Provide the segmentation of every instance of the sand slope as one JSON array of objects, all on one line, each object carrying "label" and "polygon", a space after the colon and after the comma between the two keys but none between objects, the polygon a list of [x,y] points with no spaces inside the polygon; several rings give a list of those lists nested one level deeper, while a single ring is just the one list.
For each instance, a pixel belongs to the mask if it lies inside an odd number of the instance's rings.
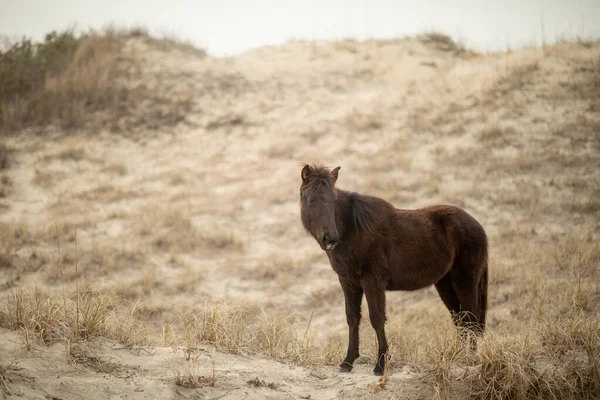
[{"label": "sand slope", "polygon": [[[5,391],[9,398],[111,399],[174,398],[300,398],[309,399],[360,398],[379,390],[369,357],[373,350],[364,345],[364,359],[350,375],[338,375],[335,365],[299,366],[270,359],[264,354],[241,356],[218,351],[214,355],[215,386],[211,345],[197,352],[197,361],[187,361],[178,346],[169,347],[160,336],[166,324],[175,323],[182,309],[200,310],[208,301],[261,307],[274,316],[296,315],[302,328],[310,321],[315,342],[347,338],[342,296],[337,279],[317,245],[303,232],[298,215],[299,164],[314,161],[341,167],[339,183],[341,188],[378,195],[405,209],[445,202],[463,207],[481,222],[490,236],[491,272],[489,330],[501,335],[527,330],[531,314],[519,315],[525,261],[523,247],[552,249],[558,239],[577,231],[596,239],[600,228],[600,44],[561,44],[545,49],[528,49],[506,54],[474,55],[443,41],[416,39],[386,41],[298,42],[255,50],[227,59],[205,58],[177,49],[159,49],[134,38],[127,44],[144,58],[145,84],[160,90],[162,81],[177,82],[173,96],[193,95],[194,107],[182,124],[151,132],[135,130],[118,135],[100,131],[44,138],[26,135],[6,139],[15,159],[4,173],[13,183],[0,205],[5,232],[27,226],[30,240],[11,239],[20,268],[0,269],[0,295],[3,299],[16,288],[36,285],[55,295],[63,291],[57,262],[57,235],[68,293],[75,291],[74,266],[76,258],[83,286],[142,304],[136,317],[150,324],[146,349],[131,351],[114,341],[99,338],[79,345],[86,361],[65,360],[67,343],[59,342],[48,347],[35,343],[28,352],[19,333],[0,330],[0,345]],[[402,333],[421,346],[420,333],[449,318],[432,288],[420,292],[388,294],[388,330]],[[394,398],[431,398],[435,392],[423,369],[403,361],[392,372],[384,395]],[[195,367],[200,389],[175,385],[177,370],[188,371]],[[363,343],[372,343],[372,332],[365,321]]]}]

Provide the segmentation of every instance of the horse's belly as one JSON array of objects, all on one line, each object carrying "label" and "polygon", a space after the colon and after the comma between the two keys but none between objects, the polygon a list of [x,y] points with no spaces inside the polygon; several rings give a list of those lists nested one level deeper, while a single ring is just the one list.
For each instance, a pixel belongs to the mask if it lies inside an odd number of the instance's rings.
[{"label": "horse's belly", "polygon": [[418,290],[429,286],[435,282],[428,281],[427,283],[417,280],[414,281],[404,280],[399,282],[395,282],[389,281],[386,290],[393,291],[409,291]]},{"label": "horse's belly", "polygon": [[428,265],[419,265],[401,266],[394,269],[388,270],[388,281],[387,290],[406,290],[406,291],[422,289],[436,283],[450,271],[451,262],[443,262],[441,263],[435,263]]}]

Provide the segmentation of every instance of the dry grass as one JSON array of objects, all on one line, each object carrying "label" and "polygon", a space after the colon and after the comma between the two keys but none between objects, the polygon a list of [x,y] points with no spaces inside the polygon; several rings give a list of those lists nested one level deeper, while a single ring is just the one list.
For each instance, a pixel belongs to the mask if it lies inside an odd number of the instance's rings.
[{"label": "dry grass", "polygon": [[333,283],[324,289],[321,288],[313,290],[311,292],[304,304],[305,307],[310,310],[319,309],[330,309],[333,307],[339,306],[343,297],[343,293],[341,288],[337,282],[331,282]]},{"label": "dry grass", "polygon": [[[466,380],[471,386],[471,396],[478,398],[521,399],[531,399],[560,398],[571,399],[596,398],[600,393],[598,370],[600,360],[597,329],[593,328],[598,326],[597,318],[592,324],[585,318],[577,320],[576,325],[581,324],[592,329],[585,332],[586,341],[578,343],[568,332],[562,331],[558,335],[563,340],[569,341],[571,345],[566,353],[560,354],[555,353],[556,349],[547,342],[540,342],[539,335],[540,331],[535,335],[522,334],[515,337],[491,337],[482,343],[478,363],[467,376]],[[563,321],[553,321],[551,329],[556,333],[563,328]],[[548,325],[542,325],[540,329],[548,329]],[[571,326],[572,320],[566,324]]]},{"label": "dry grass", "polygon": [[[510,399],[535,399],[558,398],[566,399],[595,398],[599,393],[598,368],[600,364],[600,339],[597,328],[599,321],[597,317],[593,318],[579,316],[540,324],[533,330],[512,335],[499,335],[489,332],[480,343],[477,353],[469,353],[461,344],[461,339],[451,333],[440,333],[434,337],[434,345],[424,353],[429,358],[430,373],[439,398]],[[575,333],[572,329],[573,325],[579,327]]]},{"label": "dry grass", "polygon": [[0,171],[7,169],[10,165],[10,161],[12,150],[9,146],[7,146],[4,142],[0,143]]},{"label": "dry grass", "polygon": [[470,58],[478,56],[478,53],[471,50],[466,49],[464,45],[455,41],[447,35],[440,33],[436,32],[432,32],[421,35],[418,37],[420,41],[439,50],[446,52],[451,52],[452,54],[466,58]]},{"label": "dry grass", "polygon": [[[27,39],[13,45],[7,52],[3,53],[3,76],[15,76],[14,83],[1,97],[2,103],[1,124],[3,133],[14,132],[29,126],[38,126],[60,122],[63,127],[70,128],[81,126],[87,113],[105,108],[118,109],[119,103],[126,100],[126,92],[122,92],[114,85],[114,81],[122,74],[121,69],[126,70],[132,66],[121,66],[134,61],[121,59],[122,40],[113,32],[108,32],[104,35],[91,34],[79,39],[70,31],[60,33],[53,32],[47,35],[44,43],[34,44]],[[45,58],[50,56],[51,64],[46,64]]]},{"label": "dry grass", "polygon": [[105,166],[103,171],[106,172],[116,175],[123,176],[127,174],[128,170],[126,165],[122,163],[115,163]]},{"label": "dry grass", "polygon": [[[432,343],[419,358],[406,352],[413,351],[409,342],[398,342],[399,334],[390,334],[393,345],[388,356],[389,365],[387,373],[379,383],[380,390],[384,390],[392,372],[399,365],[418,362],[429,366],[438,393],[445,397],[468,393],[468,397],[519,399],[556,397],[561,398],[591,398],[598,394],[598,373],[600,365],[600,334],[596,328],[599,322],[597,315],[592,319],[578,311],[577,317],[565,316],[541,323],[533,333],[508,336],[488,334],[482,342],[476,355],[466,353],[457,334],[448,329],[440,329],[431,336]],[[343,342],[331,337],[326,344],[318,345],[312,341],[310,320],[302,329],[294,317],[274,317],[263,311],[257,314],[242,307],[232,307],[226,303],[206,304],[203,311],[183,314],[180,338],[169,341],[176,343],[180,340],[187,344],[184,350],[190,366],[177,371],[176,384],[185,387],[215,386],[216,381],[215,368],[207,374],[196,362],[196,348],[208,344],[219,350],[236,354],[252,354],[261,353],[273,358],[303,365],[319,365],[337,363],[343,352]],[[148,345],[144,324],[135,318],[136,306],[129,311],[108,297],[87,292],[76,293],[74,298],[47,296],[34,289],[28,290],[19,289],[12,292],[0,314],[1,326],[21,330],[25,346],[30,346],[35,339],[47,345],[61,339],[73,343],[99,336],[113,338],[131,347]],[[91,359],[71,343],[69,352],[71,361],[88,365]],[[458,385],[455,378],[461,378],[462,384]]]},{"label": "dry grass", "polygon": [[205,50],[197,47],[190,42],[176,37],[172,35],[164,35],[159,36],[151,35],[145,27],[135,27],[129,29],[123,30],[122,34],[127,37],[136,38],[141,38],[147,43],[163,52],[170,53],[168,52],[178,51],[190,54],[195,57],[202,58],[208,56]]},{"label": "dry grass", "polygon": [[[10,165],[13,150],[3,142],[0,142],[0,173],[8,169]],[[0,177],[0,198],[7,197],[11,191],[12,187],[12,181],[7,175],[1,174]]]},{"label": "dry grass", "polygon": [[517,131],[514,127],[510,126],[492,125],[488,125],[483,128],[477,133],[477,137],[480,143],[483,143],[484,145],[505,146],[515,144],[515,138]]},{"label": "dry grass", "polygon": [[266,387],[270,389],[277,389],[278,385],[272,382],[269,382],[261,380],[257,377],[255,378],[247,381],[246,383],[251,386],[256,387]]},{"label": "dry grass", "polygon": [[194,312],[186,312],[181,317],[182,330],[181,335],[185,344],[188,352],[197,347],[202,343],[207,343],[212,345],[219,349],[235,354],[239,354],[243,352],[245,348],[252,339],[252,333],[245,329],[249,316],[249,312],[245,307],[239,306],[233,306],[223,303],[211,304],[207,303],[200,313]]},{"label": "dry grass", "polygon": [[17,223],[8,223],[0,222],[0,263],[2,275],[2,279],[0,285],[3,289],[9,289],[19,284],[24,277],[33,272],[38,271],[53,260],[54,254],[46,250],[43,246],[38,248],[35,244],[38,240],[42,241],[42,235],[27,224]]},{"label": "dry grass", "polygon": [[12,181],[8,176],[2,175],[0,178],[0,198],[7,197],[10,193],[12,190]]},{"label": "dry grass", "polygon": [[183,369],[177,369],[176,373],[175,384],[186,388],[199,388],[207,386],[214,387],[217,381],[216,377],[215,354],[213,351],[212,358],[212,369],[208,377],[200,374],[200,372],[204,369],[193,360],[189,360],[189,365]]},{"label": "dry grass", "polygon": [[594,398],[599,395],[598,367],[600,360],[600,321],[598,312],[600,308],[597,269],[600,247],[585,234],[572,233],[558,242],[554,252],[537,253],[541,250],[530,247],[526,252],[534,256],[527,272],[530,282],[530,291],[522,292],[520,301],[521,307],[527,307],[528,303],[533,305],[532,310],[522,310],[536,321],[531,330],[505,336],[493,334],[486,335],[478,351],[472,375],[468,372],[466,382],[470,385],[471,394],[477,398],[502,398],[521,399],[554,397],[571,399],[578,398]]},{"label": "dry grass", "polygon": [[242,279],[266,282],[273,281],[281,290],[289,288],[291,286],[304,276],[312,271],[314,262],[319,261],[316,255],[310,254],[300,258],[281,252],[275,251],[258,260],[254,265],[251,264],[237,273]]},{"label": "dry grass", "polygon": [[149,238],[153,246],[164,251],[177,252],[192,252],[200,248],[225,249],[243,249],[245,244],[243,240],[236,231],[228,227],[227,220],[219,224],[205,224],[200,228],[194,223],[190,210],[174,207],[165,209],[149,207],[138,218],[136,228],[141,235]]},{"label": "dry grass", "polygon": [[[166,123],[183,120],[183,113],[190,110],[191,104],[188,99],[176,100],[153,91],[141,84],[134,84],[141,79],[141,62],[134,53],[127,49],[127,34],[109,28],[101,32],[91,31],[78,37],[73,31],[50,32],[42,43],[33,43],[29,38],[13,44],[6,50],[0,53],[0,79],[5,82],[0,93],[0,134],[5,135],[17,133],[29,127],[43,133],[52,125],[64,130],[78,130],[86,126],[98,129],[105,127],[119,133],[126,127],[141,126],[155,129]],[[176,115],[159,112],[166,103],[178,110]],[[140,108],[141,103],[153,106]]]},{"label": "dry grass", "polygon": [[107,326],[109,326],[110,336],[121,343],[131,347],[141,347],[149,345],[148,335],[150,330],[148,326],[138,318],[137,313],[139,309],[139,302],[131,306],[126,305],[121,313],[111,313],[107,319]]},{"label": "dry grass", "polygon": [[[494,299],[517,279],[525,286],[511,288],[511,318],[527,321],[523,330],[509,321],[506,333],[487,332],[475,354],[466,353],[458,334],[452,329],[449,317],[439,328],[430,329],[438,321],[430,321],[427,329],[417,335],[415,326],[389,325],[388,330],[391,346],[387,374],[377,385],[377,392],[386,393],[398,368],[406,364],[427,370],[439,398],[482,398],[523,399],[555,397],[568,399],[593,398],[598,395],[598,373],[600,366],[600,339],[598,313],[600,295],[597,266],[600,261],[600,248],[592,232],[574,231],[543,247],[536,243],[518,245],[518,237],[509,242],[515,253],[513,261],[495,262]],[[178,322],[168,328],[165,341],[176,347],[181,346],[190,365],[177,371],[176,384],[185,387],[212,386],[216,379],[194,362],[204,346],[209,345],[222,352],[250,355],[258,354],[299,365],[317,366],[337,364],[345,351],[344,340],[332,335],[322,343],[314,340],[312,323],[293,316],[276,316],[269,311],[223,302],[206,302],[203,308],[185,312]],[[92,291],[79,291],[71,296],[51,296],[35,290],[19,288],[10,294],[0,314],[0,325],[21,331],[24,345],[29,348],[36,340],[47,345],[60,340],[83,341],[100,336],[113,338],[131,347],[147,346],[150,327],[138,318],[138,308]],[[107,266],[107,272],[124,269],[118,260],[131,258],[136,265],[144,260],[135,252],[107,257],[108,248],[99,247],[90,254],[70,254],[64,245],[55,262],[55,281],[73,287],[75,260],[82,270],[90,270],[94,264]],[[293,273],[297,260],[267,256],[259,268],[277,279],[279,275],[301,277]],[[9,257],[27,240],[26,227],[5,229],[3,253]],[[369,326],[365,323],[362,342],[364,358],[358,362],[374,363],[375,340]],[[342,297],[336,285],[331,291],[315,294],[310,302],[321,310]],[[61,226],[55,233],[68,242],[76,241],[69,226]],[[70,357],[78,363],[87,362],[75,351]],[[152,286],[161,279],[155,275],[147,279]],[[178,215],[169,214],[171,221]],[[145,282],[133,286],[145,287]]]},{"label": "dry grass", "polygon": [[255,355],[260,354],[278,360],[294,363],[298,365],[318,365],[339,362],[337,358],[342,352],[342,342],[336,338],[330,338],[323,344],[315,343],[312,331],[312,317],[306,322],[293,315],[277,316],[262,309],[240,305],[233,306],[223,302],[215,303],[208,303],[199,311],[188,311],[182,314],[178,327],[171,327],[169,337],[175,335],[179,339],[169,339],[169,343],[182,343],[186,359],[193,359],[202,345],[213,345],[217,350],[235,354]]},{"label": "dry grass", "polygon": [[[78,194],[76,198],[87,200],[100,201],[104,203],[120,202],[129,199],[133,199],[143,195],[143,192],[126,189],[115,188],[109,185],[102,185]],[[44,176],[40,174],[35,177],[40,179],[35,182],[38,184],[43,185],[45,181]]]},{"label": "dry grass", "polygon": [[304,331],[299,332],[297,324],[299,321],[293,316],[275,317],[263,310],[262,314],[259,320],[257,340],[258,347],[267,353],[269,357],[282,360],[287,360],[292,361],[300,365],[309,365],[315,362],[318,354],[315,350],[312,344],[312,339],[310,329],[311,320],[309,320]]},{"label": "dry grass", "polygon": [[371,131],[375,131],[380,129],[384,126],[385,122],[382,115],[376,112],[368,113],[362,112],[358,110],[354,110],[348,114],[345,121],[347,126],[354,131],[358,132]]},{"label": "dry grass", "polygon": [[[490,103],[502,101],[507,101],[508,97],[516,92],[521,92],[536,78],[536,74],[540,69],[540,61],[538,60],[528,61],[528,62],[508,67],[504,73],[499,76],[494,84],[490,86],[485,97],[485,102]],[[518,107],[511,111],[517,113],[521,111]]]},{"label": "dry grass", "polygon": [[80,161],[86,158],[87,156],[84,146],[80,144],[72,144],[60,150],[58,153],[44,157],[44,161],[49,161],[53,159],[56,159],[64,161]]},{"label": "dry grass", "polygon": [[115,339],[127,344],[135,344],[146,343],[136,323],[132,323],[130,318],[131,314],[126,312],[124,307],[108,296],[95,294],[89,291],[75,293],[72,297],[46,295],[36,288],[25,289],[20,288],[13,291],[8,297],[5,304],[0,311],[0,326],[21,331],[28,342],[36,339],[45,344],[50,344],[60,340],[87,340],[94,337],[106,337]]},{"label": "dry grass", "polygon": [[13,394],[8,384],[11,382],[8,376],[10,371],[16,368],[15,362],[10,364],[0,364],[0,389],[4,397],[8,396]]}]

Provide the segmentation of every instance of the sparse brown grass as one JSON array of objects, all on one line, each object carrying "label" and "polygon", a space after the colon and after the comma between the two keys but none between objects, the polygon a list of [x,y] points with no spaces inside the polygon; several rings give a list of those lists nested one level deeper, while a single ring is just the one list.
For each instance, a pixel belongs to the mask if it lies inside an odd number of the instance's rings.
[{"label": "sparse brown grass", "polygon": [[25,289],[21,288],[15,290],[7,297],[5,305],[0,310],[0,326],[21,331],[28,341],[37,339],[44,344],[50,344],[60,340],[87,340],[94,337],[102,336],[116,339],[127,344],[146,343],[138,324],[131,321],[130,314],[125,313],[123,305],[119,305],[114,299],[102,294],[98,295],[88,291],[78,292],[71,297],[55,296],[46,294],[34,287]]},{"label": "sparse brown grass", "polygon": [[11,395],[13,394],[8,384],[10,382],[10,378],[8,377],[9,371],[10,371],[16,368],[16,363],[4,364],[0,364],[0,390],[5,398],[7,395]]},{"label": "sparse brown grass", "polygon": [[46,160],[54,159],[58,159],[64,161],[81,161],[86,157],[86,153],[85,148],[81,145],[71,145],[61,150],[61,151],[56,154],[51,156],[45,157]]},{"label": "sparse brown grass", "polygon": [[128,170],[126,165],[123,163],[114,163],[104,167],[104,171],[107,172],[117,175],[123,176],[127,174]]},{"label": "sparse brown grass", "polygon": [[480,391],[475,391],[474,395],[479,398],[518,399],[535,398],[539,389],[537,375],[535,347],[528,336],[515,338],[496,338],[483,344],[481,351],[482,357],[478,380],[481,385]]},{"label": "sparse brown grass", "polygon": [[[0,172],[8,169],[10,165],[13,151],[11,147],[7,146],[3,141],[0,144]],[[7,197],[12,189],[12,182],[10,178],[6,175],[0,174],[0,198]]]},{"label": "sparse brown grass", "polygon": [[213,352],[212,359],[213,363],[211,372],[205,376],[200,374],[203,369],[200,365],[193,360],[189,360],[189,365],[183,369],[176,369],[175,385],[187,388],[199,388],[207,386],[214,387],[217,381],[216,377],[215,360],[215,355]]},{"label": "sparse brown grass", "polygon": [[12,149],[4,143],[0,141],[0,171],[4,170],[8,168],[10,164],[10,159],[12,151]]},{"label": "sparse brown grass", "polygon": [[373,131],[381,129],[384,126],[385,122],[383,119],[382,115],[375,112],[369,113],[362,112],[358,110],[354,110],[354,111],[348,114],[345,121],[347,126],[357,132],[369,131]]},{"label": "sparse brown grass", "polygon": [[488,125],[482,129],[478,132],[477,137],[481,143],[485,145],[504,146],[512,144],[515,145],[515,135],[517,131],[514,127],[510,126],[492,125]]},{"label": "sparse brown grass", "polygon": [[[600,339],[597,332],[598,317],[571,316],[565,320],[560,319],[541,323],[533,330],[510,335],[500,335],[488,332],[480,342],[476,354],[466,351],[459,338],[450,331],[445,333],[441,332],[434,336],[434,345],[426,351],[425,355],[430,358],[428,363],[438,398],[511,399],[536,399],[557,398],[566,399],[595,398],[599,393],[598,378],[597,372],[600,359]],[[574,326],[581,327],[575,332],[568,329]],[[581,333],[585,339],[577,340]]]},{"label": "sparse brown grass", "polygon": [[[593,146],[597,149],[600,149],[600,122],[600,118],[598,115],[591,113],[582,113],[575,116],[564,123],[556,127],[551,132],[552,136],[559,137],[569,138],[574,145],[584,145],[589,144]],[[600,89],[598,94],[600,98]]]},{"label": "sparse brown grass", "polygon": [[[486,334],[476,354],[466,353],[458,334],[443,327],[429,335],[431,345],[423,349],[420,355],[411,354],[415,344],[398,342],[401,337],[410,337],[410,331],[389,334],[393,345],[390,350],[388,374],[378,383],[378,390],[385,390],[393,370],[400,365],[417,363],[429,366],[437,393],[442,397],[453,397],[523,399],[555,397],[560,398],[594,398],[600,389],[597,378],[600,365],[600,338],[598,314],[586,315],[584,310],[541,322],[535,330],[514,335]],[[185,387],[214,386],[217,377],[204,370],[194,361],[196,349],[203,344],[213,345],[216,349],[237,354],[249,354],[262,353],[270,357],[303,365],[337,364],[344,350],[342,341],[333,337],[323,344],[316,344],[312,339],[310,320],[302,326],[292,317],[274,317],[263,311],[255,314],[243,308],[233,308],[225,303],[207,304],[204,311],[184,314],[180,339],[187,343],[184,353],[189,355],[190,367],[177,370],[176,384]],[[112,299],[87,292],[77,294],[76,298],[49,297],[38,291],[21,289],[12,292],[0,314],[0,322],[2,326],[21,330],[25,344],[37,339],[47,345],[58,340],[68,340],[70,360],[85,364],[96,360],[74,343],[98,336],[113,338],[133,348],[148,345],[143,323],[135,319],[136,307],[127,312]],[[569,257],[568,263],[579,265],[581,256],[574,261]]]},{"label": "sparse brown grass", "polygon": [[535,72],[539,71],[540,67],[540,62],[536,60],[516,66],[507,69],[507,70],[497,81],[495,87],[489,91],[496,97],[505,96],[511,92],[517,90],[523,90],[526,85],[529,84],[534,76]]},{"label": "sparse brown grass", "polygon": [[233,306],[223,303],[218,303],[214,304],[206,303],[202,311],[198,312],[187,312],[183,314],[181,318],[182,326],[182,338],[188,350],[196,348],[202,343],[207,343],[213,345],[217,348],[235,354],[240,354],[247,348],[248,344],[252,339],[252,332],[246,328],[249,316],[249,312],[245,307],[239,306]]},{"label": "sparse brown grass", "polygon": [[319,309],[327,309],[332,307],[339,306],[343,297],[343,293],[337,282],[334,282],[325,289],[321,288],[312,290],[306,301],[304,305],[310,310]]},{"label": "sparse brown grass", "polygon": [[540,341],[539,334],[549,328],[556,333],[564,327],[563,322],[554,321],[549,325],[543,323],[535,335],[523,334],[513,337],[498,337],[492,336],[483,342],[479,354],[480,358],[475,368],[467,374],[466,380],[471,386],[471,396],[477,398],[522,399],[543,399],[551,397],[555,398],[576,399],[596,398],[600,393],[600,388],[597,374],[599,357],[598,336],[597,332],[598,320],[590,324],[587,318],[581,319],[568,321],[567,326],[581,323],[590,329],[586,331],[587,341],[580,344],[572,341],[568,332],[562,331],[558,336],[572,344],[566,353],[559,354],[548,342]]},{"label": "sparse brown grass", "polygon": [[320,355],[313,345],[311,326],[312,314],[304,330],[299,330],[298,319],[292,315],[280,317],[276,317],[268,313],[263,310],[259,320],[257,342],[260,349],[267,352],[268,356],[277,359],[291,361],[301,365],[311,365],[320,362]]},{"label": "sparse brown grass", "polygon": [[34,176],[31,181],[34,184],[39,186],[43,188],[50,188],[54,186],[57,180],[65,178],[65,173],[49,170],[36,170]]},{"label": "sparse brown grass", "polygon": [[113,32],[108,32],[104,35],[91,34],[78,39],[71,30],[60,33],[53,32],[47,35],[43,43],[35,44],[26,39],[13,45],[8,51],[2,54],[4,67],[1,73],[5,81],[10,76],[14,76],[13,84],[2,94],[2,129],[4,133],[17,131],[28,126],[37,126],[47,123],[51,124],[59,122],[65,129],[82,125],[86,112],[93,112],[108,106],[116,109],[119,102],[125,100],[126,92],[121,92],[113,83],[121,73],[121,62],[132,62],[132,60],[121,60],[122,39]]},{"label": "sparse brown grass", "polygon": [[337,42],[336,42],[335,46],[337,50],[341,51],[345,51],[351,53],[356,53],[359,51],[358,48],[357,44],[358,44],[357,40],[351,38],[347,38],[341,41]]},{"label": "sparse brown grass", "polygon": [[[143,192],[126,189],[116,188],[109,185],[101,185],[87,191],[79,193],[76,198],[87,200],[100,201],[104,203],[109,203],[123,201],[127,199],[134,199],[144,194]],[[35,181],[39,184],[43,184],[44,180],[44,175],[40,175],[39,181]]]},{"label": "sparse brown grass", "polygon": [[149,341],[148,336],[150,331],[148,325],[143,322],[136,316],[139,308],[139,303],[137,303],[132,306],[124,306],[122,313],[112,313],[108,316],[106,324],[109,328],[110,336],[121,343],[122,343],[133,348],[138,347],[149,346]]},{"label": "sparse brown grass", "polygon": [[204,58],[208,55],[205,50],[197,47],[190,42],[185,40],[182,40],[172,35],[167,35],[155,36],[150,34],[146,28],[142,27],[137,27],[128,29],[122,31],[122,34],[127,37],[136,38],[140,38],[152,46],[166,53],[176,51],[188,53],[196,57]]},{"label": "sparse brown grass", "polygon": [[[178,100],[169,99],[143,85],[131,83],[141,80],[142,63],[136,55],[127,49],[127,35],[110,28],[100,32],[91,31],[78,37],[73,31],[53,32],[46,35],[44,42],[34,44],[29,38],[16,42],[0,53],[0,79],[3,83],[0,95],[0,135],[16,134],[26,128],[33,128],[42,133],[52,126],[71,131],[91,126],[98,128],[107,127],[113,131],[122,132],[125,126],[121,120],[126,120],[127,127],[144,126],[152,129],[183,118],[159,112],[163,104],[168,104],[183,113],[192,106],[188,99]],[[141,109],[137,105],[143,102],[154,106]]]},{"label": "sparse brown grass", "polygon": [[162,250],[171,251],[192,252],[199,248],[228,249],[232,248],[243,249],[244,241],[235,231],[227,226],[226,222],[219,224],[205,224],[200,228],[196,226],[189,211],[178,208],[158,209],[148,207],[141,215],[137,222],[137,229],[139,233],[150,238],[153,245]]},{"label": "sparse brown grass", "polygon": [[287,288],[294,284],[298,279],[307,274],[312,270],[312,265],[315,260],[314,255],[308,255],[307,257],[299,258],[280,252],[273,252],[258,260],[256,264],[252,267],[245,268],[238,273],[242,279],[254,280],[266,282],[275,281],[281,289]]},{"label": "sparse brown grass", "polygon": [[217,350],[235,354],[241,354],[252,355],[259,354],[282,361],[292,362],[299,365],[311,365],[328,364],[339,362],[336,357],[342,352],[342,345],[341,341],[330,338],[323,344],[315,343],[312,330],[312,317],[306,322],[293,315],[281,316],[276,316],[262,309],[258,310],[254,307],[242,306],[232,306],[224,302],[214,303],[207,302],[200,311],[188,311],[182,314],[177,335],[179,339],[169,341],[182,343],[186,359],[193,359],[198,348],[202,345],[213,345]]},{"label": "sparse brown grass", "polygon": [[447,35],[441,33],[435,32],[423,34],[418,37],[420,41],[439,50],[447,52],[451,52],[455,55],[467,58],[471,58],[479,55],[475,52],[467,49],[460,43],[455,42],[452,38]]},{"label": "sparse brown grass", "polygon": [[37,271],[52,260],[53,254],[48,253],[45,248],[29,248],[36,240],[40,240],[40,234],[32,229],[28,224],[20,223],[10,223],[0,222],[0,269],[2,279],[0,282],[0,287],[4,289],[9,289],[18,284],[28,274],[32,272]]},{"label": "sparse brown grass", "polygon": [[3,175],[1,176],[0,177],[0,198],[6,197],[10,194],[12,187],[12,181],[8,176],[4,175]]},{"label": "sparse brown grass", "polygon": [[246,383],[251,386],[256,387],[266,387],[270,389],[277,389],[278,385],[272,382],[269,382],[261,380],[257,377],[247,381]]}]

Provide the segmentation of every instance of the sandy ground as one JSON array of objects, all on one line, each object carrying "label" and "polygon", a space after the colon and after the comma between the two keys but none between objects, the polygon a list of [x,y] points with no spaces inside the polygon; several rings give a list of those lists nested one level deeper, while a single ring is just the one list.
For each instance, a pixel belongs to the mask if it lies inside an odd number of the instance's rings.
[{"label": "sandy ground", "polygon": [[[84,285],[141,304],[138,317],[150,323],[149,346],[133,351],[114,341],[98,338],[80,345],[83,362],[66,362],[67,344],[24,346],[20,333],[0,329],[0,349],[8,398],[98,399],[195,398],[278,398],[310,399],[361,398],[380,389],[369,359],[359,364],[351,374],[339,375],[334,365],[300,366],[259,355],[232,355],[206,347],[197,352],[197,360],[186,360],[180,348],[165,345],[161,332],[185,309],[201,309],[208,301],[250,305],[276,316],[296,315],[300,327],[310,323],[315,342],[347,338],[342,295],[336,277],[316,243],[303,232],[299,219],[298,197],[301,162],[317,162],[340,167],[339,187],[383,197],[404,209],[440,203],[460,205],[481,222],[490,237],[492,282],[490,292],[489,330],[500,334],[528,328],[510,301],[524,290],[518,283],[524,260],[516,258],[524,242],[551,247],[558,238],[576,230],[596,237],[600,229],[600,99],[598,95],[600,48],[598,44],[562,44],[545,49],[528,49],[506,54],[473,55],[434,41],[413,39],[365,42],[294,42],[252,51],[230,58],[203,58],[180,50],[156,49],[139,40],[128,44],[144,57],[148,84],[160,90],[160,81],[171,80],[184,95],[192,94],[196,105],[183,123],[152,132],[127,131],[119,136],[101,131],[65,136],[57,132],[52,140],[24,135],[7,139],[15,158],[5,173],[12,183],[9,193],[0,200],[0,221],[12,229],[27,225],[32,239],[15,250],[26,267],[20,272],[0,269],[0,296],[4,298],[17,287],[40,286],[50,293],[60,293],[66,279],[68,292],[74,291],[75,259]],[[421,330],[449,317],[433,288],[411,293],[388,293],[388,330],[404,332],[418,342]],[[391,372],[386,394],[399,398],[432,398],[436,393],[419,368],[400,365]],[[200,389],[175,385],[176,375],[194,369]],[[55,259],[62,257],[66,278],[59,279]],[[373,338],[365,321],[364,338]]]},{"label": "sandy ground", "polygon": [[[356,391],[377,390],[379,378],[372,375],[370,366],[360,366],[351,374],[332,374],[329,368],[306,368],[280,363],[266,358],[252,358],[212,352],[206,347],[206,353],[191,362],[186,361],[181,352],[168,348],[155,347],[151,350],[133,353],[114,343],[100,340],[78,347],[75,351],[80,352],[83,362],[64,362],[66,352],[64,344],[34,349],[25,357],[12,347],[3,345],[20,341],[14,332],[3,332],[1,338],[3,346],[0,350],[9,357],[2,362],[19,360],[10,365],[5,379],[12,398],[42,399],[49,398],[74,399],[146,399],[209,398],[230,399],[251,398],[282,399],[286,398],[305,399],[322,399],[353,398]],[[399,384],[407,383],[408,388],[399,389],[398,393],[414,399],[418,392],[428,392],[420,383],[420,375],[406,370],[393,373],[393,379]],[[174,385],[178,372],[182,375],[192,372],[198,379],[196,388]]]}]

